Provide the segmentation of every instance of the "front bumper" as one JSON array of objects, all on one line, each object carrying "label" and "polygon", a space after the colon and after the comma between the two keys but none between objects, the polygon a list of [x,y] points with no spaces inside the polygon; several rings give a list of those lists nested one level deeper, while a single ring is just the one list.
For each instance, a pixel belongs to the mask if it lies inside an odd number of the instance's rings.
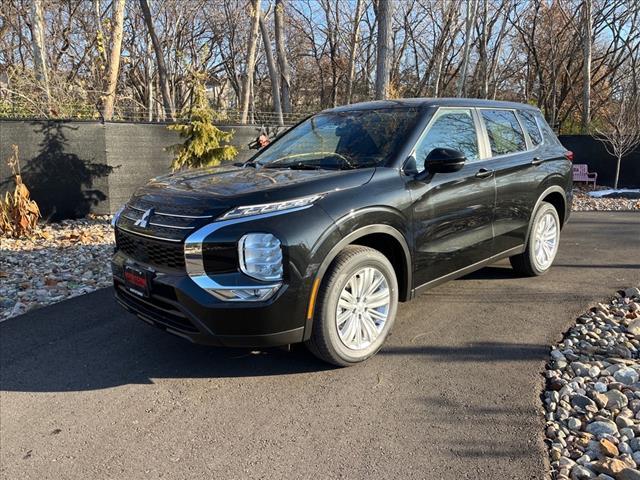
[{"label": "front bumper", "polygon": [[302,279],[292,284],[285,283],[273,297],[264,302],[224,302],[207,293],[183,272],[157,272],[151,281],[149,298],[143,298],[131,293],[125,286],[122,272],[125,264],[132,263],[141,267],[151,269],[148,265],[135,261],[118,250],[112,260],[115,295],[116,299],[124,308],[149,324],[199,344],[240,347],[268,347],[302,342],[304,337],[306,304],[308,296],[308,282]]}]

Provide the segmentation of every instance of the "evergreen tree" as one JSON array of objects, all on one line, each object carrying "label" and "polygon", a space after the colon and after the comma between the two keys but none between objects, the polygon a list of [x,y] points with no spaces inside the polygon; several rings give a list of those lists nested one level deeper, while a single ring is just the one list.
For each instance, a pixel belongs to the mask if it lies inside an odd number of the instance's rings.
[{"label": "evergreen tree", "polygon": [[174,152],[175,156],[171,166],[174,171],[184,168],[195,168],[207,166],[216,166],[225,161],[232,160],[237,154],[236,148],[228,143],[233,136],[233,132],[224,132],[212,124],[217,117],[207,99],[204,84],[199,77],[194,76],[193,100],[189,109],[180,115],[181,122],[167,126],[170,130],[178,132],[185,142],[168,147],[168,150]]}]

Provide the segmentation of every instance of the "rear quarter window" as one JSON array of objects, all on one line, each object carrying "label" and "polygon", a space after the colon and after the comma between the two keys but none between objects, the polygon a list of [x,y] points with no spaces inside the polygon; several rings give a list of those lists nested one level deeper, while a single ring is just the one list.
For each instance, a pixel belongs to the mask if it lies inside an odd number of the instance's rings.
[{"label": "rear quarter window", "polygon": [[523,124],[530,138],[533,145],[536,146],[542,144],[542,134],[538,125],[534,114],[528,111],[518,111]]},{"label": "rear quarter window", "polygon": [[497,110],[482,109],[480,112],[486,128],[491,149],[492,156],[504,155],[524,151],[527,149],[524,134],[519,123],[514,111],[510,110]]},{"label": "rear quarter window", "polygon": [[544,143],[550,145],[554,145],[559,146],[561,144],[557,137],[550,126],[548,124],[541,113],[536,112],[536,117],[541,130]]}]

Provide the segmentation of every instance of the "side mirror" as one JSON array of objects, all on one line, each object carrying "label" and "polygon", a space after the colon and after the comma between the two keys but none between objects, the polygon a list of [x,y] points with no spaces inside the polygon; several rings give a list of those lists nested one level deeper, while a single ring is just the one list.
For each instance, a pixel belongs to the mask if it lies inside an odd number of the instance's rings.
[{"label": "side mirror", "polygon": [[464,166],[466,159],[465,154],[457,150],[449,148],[435,148],[427,155],[425,162],[425,170],[431,173],[450,173],[458,171]]}]

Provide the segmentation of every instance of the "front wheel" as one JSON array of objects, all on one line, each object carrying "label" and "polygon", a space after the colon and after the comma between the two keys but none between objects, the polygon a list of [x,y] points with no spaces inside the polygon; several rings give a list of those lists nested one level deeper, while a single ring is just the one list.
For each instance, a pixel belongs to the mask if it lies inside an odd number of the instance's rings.
[{"label": "front wheel", "polygon": [[352,245],[345,248],[333,261],[327,272],[320,288],[312,334],[307,346],[312,353],[324,361],[340,366],[352,365],[363,361],[375,354],[380,348],[391,330],[396,314],[398,299],[398,284],[393,267],[387,258],[377,250],[362,246]]},{"label": "front wheel", "polygon": [[527,244],[525,251],[521,254],[510,257],[510,262],[514,270],[519,273],[528,276],[537,276],[545,274],[550,268],[556,256],[560,239],[560,220],[557,212],[554,206],[546,202],[542,202],[539,207],[534,216]]}]

